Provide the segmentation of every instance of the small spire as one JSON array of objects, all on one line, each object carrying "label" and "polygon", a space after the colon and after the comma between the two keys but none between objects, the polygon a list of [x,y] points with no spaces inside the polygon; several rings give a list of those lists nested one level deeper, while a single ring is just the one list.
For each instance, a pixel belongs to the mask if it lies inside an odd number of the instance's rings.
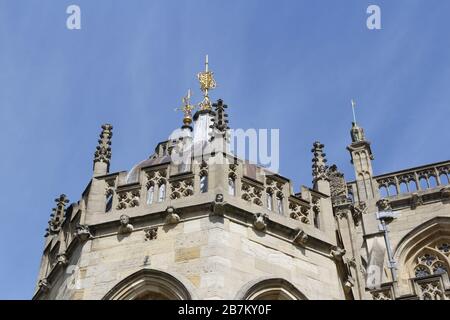
[{"label": "small spire", "polygon": [[105,173],[109,172],[109,166],[111,158],[111,144],[112,132],[113,126],[110,124],[106,124],[102,125],[102,131],[100,135],[100,139],[98,141],[98,145],[95,152],[94,157],[94,170],[95,168],[95,164],[101,162],[106,163],[107,165],[107,172]]},{"label": "small spire", "polygon": [[327,163],[326,155],[323,151],[324,145],[317,141],[313,144],[313,149],[310,151],[313,153],[313,157],[312,162],[313,162],[312,169],[313,180],[313,184],[316,184],[317,181],[322,180],[328,180],[327,172],[328,166],[327,168],[326,161]]},{"label": "small spire", "polygon": [[183,105],[182,107],[174,109],[177,111],[180,110],[181,112],[182,110],[184,114],[183,121],[184,126],[190,126],[192,122],[192,111],[196,107],[190,104],[191,95],[191,91],[189,88],[187,95],[182,99]]},{"label": "small spire", "polygon": [[225,104],[223,104],[223,99],[218,99],[217,102],[213,104],[213,106],[215,110],[215,115],[214,119],[213,128],[217,130],[221,133],[224,133],[229,129],[228,124],[228,115],[225,110],[225,109],[229,107]]},{"label": "small spire", "polygon": [[200,88],[203,93],[203,98],[202,102],[199,103],[199,106],[200,110],[211,110],[211,102],[209,96],[209,90],[216,88],[216,84],[215,80],[213,76],[213,72],[209,70],[209,62],[208,55],[206,55],[205,64],[205,71],[198,73],[197,77],[199,81],[200,85]]},{"label": "small spire", "polygon": [[50,215],[49,226],[46,230],[46,236],[55,234],[59,232],[64,218],[65,212],[65,207],[66,205],[69,201],[66,195],[65,194],[61,194],[58,198],[55,199],[56,205],[56,207],[52,209],[52,214]]},{"label": "small spire", "polygon": [[225,110],[228,106],[224,104],[222,99],[218,99],[217,102],[212,105],[214,108],[212,123],[209,127],[213,130],[209,132],[210,140],[208,141],[215,141],[216,146],[215,148],[224,152],[229,152],[229,145],[230,139],[228,123],[228,116]]},{"label": "small spire", "polygon": [[351,99],[351,103],[353,116],[353,120],[352,124],[351,133],[352,142],[354,143],[362,141],[366,140],[365,139],[364,132],[363,128],[359,127],[357,124],[355,111],[356,103],[353,99]]}]

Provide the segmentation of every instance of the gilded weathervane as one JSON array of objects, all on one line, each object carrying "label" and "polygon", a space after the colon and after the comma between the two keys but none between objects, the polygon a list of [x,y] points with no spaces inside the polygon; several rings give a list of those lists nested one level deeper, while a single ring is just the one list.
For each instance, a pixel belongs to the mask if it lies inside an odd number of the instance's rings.
[{"label": "gilded weathervane", "polygon": [[198,73],[197,77],[199,81],[200,85],[200,88],[203,93],[204,98],[203,98],[202,102],[199,103],[199,106],[200,110],[211,110],[211,103],[208,94],[209,90],[216,88],[216,83],[213,76],[213,72],[209,71],[208,60],[208,55],[206,55],[205,66],[205,71]]},{"label": "gilded weathervane", "polygon": [[192,110],[196,107],[190,104],[191,93],[191,90],[189,88],[187,95],[182,99],[183,105],[182,107],[174,109],[183,111],[184,115],[183,120],[184,125],[185,125],[189,126],[192,122]]}]

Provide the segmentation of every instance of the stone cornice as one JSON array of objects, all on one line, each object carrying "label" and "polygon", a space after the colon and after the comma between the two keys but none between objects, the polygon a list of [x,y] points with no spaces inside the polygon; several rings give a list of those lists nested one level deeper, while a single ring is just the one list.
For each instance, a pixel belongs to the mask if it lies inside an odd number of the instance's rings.
[{"label": "stone cornice", "polygon": [[[296,220],[268,211],[257,210],[250,206],[244,209],[237,199],[225,198],[225,202],[221,203],[224,209],[220,216],[248,226],[253,226],[253,222],[256,216],[262,212],[266,215],[267,227],[264,232],[271,235],[292,243],[294,234],[301,230],[308,236],[308,241],[303,246],[311,249],[311,246],[319,246],[323,254],[328,254],[331,247],[335,245],[332,240],[328,238],[326,234],[310,225],[306,225]],[[175,204],[176,211],[180,216],[180,223],[190,220],[214,215],[213,207],[216,203],[212,199],[208,199],[211,201],[196,203],[188,202]],[[134,210],[127,210],[127,214],[130,218],[130,223],[136,226],[133,232],[139,231],[148,227],[161,226],[165,225],[164,218],[166,209],[160,210],[165,206],[161,206],[161,209],[151,212],[148,211],[142,214],[137,212],[133,213]],[[118,232],[111,232],[111,228],[118,224],[119,217],[112,217],[109,220],[90,225],[94,238],[114,235]]]},{"label": "stone cornice", "polygon": [[[322,198],[328,198],[331,196],[326,194],[325,194],[317,190],[304,186],[302,187],[304,187],[312,194]],[[298,193],[298,194],[302,194],[300,193],[302,192]]]},{"label": "stone cornice", "polygon": [[194,178],[194,173],[191,171],[186,171],[188,172],[184,172],[176,174],[170,176],[169,179],[170,182],[182,180],[190,178]]},{"label": "stone cornice", "polygon": [[264,183],[252,178],[248,176],[244,175],[242,178],[242,182],[245,182],[257,187],[263,188],[264,187]]},{"label": "stone cornice", "polygon": [[271,179],[280,182],[285,183],[289,183],[291,182],[290,179],[287,178],[278,174],[274,173],[275,174],[266,174],[266,179]]},{"label": "stone cornice", "polygon": [[300,205],[302,205],[308,208],[308,210],[311,206],[310,202],[296,195],[290,195],[288,199],[290,201],[292,201]]},{"label": "stone cornice", "polygon": [[[436,188],[430,189],[401,194],[385,198],[388,199],[392,209],[403,209],[412,208],[414,209],[421,206],[425,206],[429,204],[447,200],[447,198],[443,197],[442,190],[445,187],[441,186],[437,186]],[[415,204],[415,198],[419,196],[420,202],[419,204]]]},{"label": "stone cornice", "polygon": [[161,169],[166,169],[170,163],[170,159],[169,159],[159,163],[155,164],[151,164],[146,166],[141,167],[141,171],[147,172],[150,171],[155,171]]},{"label": "stone cornice", "polygon": [[133,190],[140,189],[141,185],[140,182],[135,182],[131,183],[119,185],[116,189],[116,192],[119,193],[124,191],[128,191]]}]

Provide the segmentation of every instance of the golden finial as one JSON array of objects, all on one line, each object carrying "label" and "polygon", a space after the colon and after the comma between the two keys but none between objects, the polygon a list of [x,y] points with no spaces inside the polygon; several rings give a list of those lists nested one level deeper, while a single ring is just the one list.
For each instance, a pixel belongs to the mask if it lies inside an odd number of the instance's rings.
[{"label": "golden finial", "polygon": [[179,108],[174,109],[183,111],[184,115],[183,121],[184,125],[190,125],[192,122],[192,111],[195,107],[194,106],[190,104],[191,92],[190,88],[186,96],[182,98],[183,106]]},{"label": "golden finial", "polygon": [[211,110],[211,103],[208,94],[209,90],[216,88],[216,83],[213,76],[213,72],[209,71],[209,68],[208,55],[206,55],[205,66],[205,71],[198,73],[197,77],[199,81],[200,85],[200,88],[203,93],[204,99],[203,97],[203,101],[199,103],[199,106],[200,110]]}]

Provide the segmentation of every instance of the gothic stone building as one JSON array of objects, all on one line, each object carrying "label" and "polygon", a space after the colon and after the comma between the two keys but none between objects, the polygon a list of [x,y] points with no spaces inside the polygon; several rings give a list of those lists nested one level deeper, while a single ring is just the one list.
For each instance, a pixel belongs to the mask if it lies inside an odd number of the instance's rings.
[{"label": "gothic stone building", "polygon": [[[327,166],[323,144],[313,143],[312,156],[313,186],[295,190],[290,179],[236,157],[226,149],[228,132],[226,107],[221,100],[211,105],[207,92],[214,87],[212,73],[207,69],[198,76],[205,97],[194,117],[187,96],[183,110],[185,115],[183,128],[168,140],[157,144],[154,154],[128,171],[110,173],[112,125],[103,125],[94,159],[93,175],[80,199],[71,204],[65,195],[58,196],[50,219],[34,299],[358,299],[450,299],[450,285],[448,274],[450,267],[450,160],[380,175],[373,174],[371,146],[360,126],[353,122],[349,150],[356,180],[346,181],[335,165]],[[179,145],[200,146],[201,152],[180,163],[173,159]],[[208,152],[208,145],[217,142],[226,148]]]}]

